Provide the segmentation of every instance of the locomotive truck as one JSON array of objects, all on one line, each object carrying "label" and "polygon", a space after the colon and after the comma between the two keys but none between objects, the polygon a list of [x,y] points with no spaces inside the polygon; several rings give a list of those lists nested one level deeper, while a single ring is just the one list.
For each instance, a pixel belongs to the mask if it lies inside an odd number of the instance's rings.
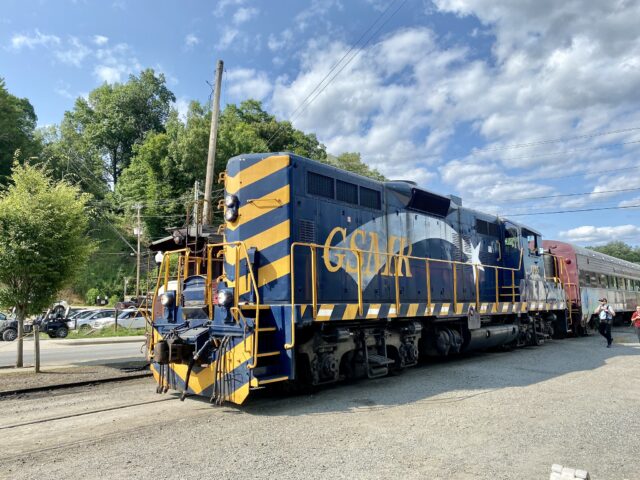
[{"label": "locomotive truck", "polygon": [[219,206],[224,210],[223,242],[202,242],[163,255],[151,315],[153,328],[148,343],[148,354],[159,391],[178,390],[183,395],[202,395],[218,403],[226,401],[242,404],[252,390],[276,383],[287,385],[320,385],[352,378],[385,376],[415,365],[421,357],[454,355],[466,351],[540,344],[552,337],[562,337],[577,329],[566,299],[567,259],[544,250],[541,234],[526,225],[464,207],[461,199],[426,190],[409,181],[377,181],[290,153],[245,154],[230,159],[222,178],[226,195]]}]

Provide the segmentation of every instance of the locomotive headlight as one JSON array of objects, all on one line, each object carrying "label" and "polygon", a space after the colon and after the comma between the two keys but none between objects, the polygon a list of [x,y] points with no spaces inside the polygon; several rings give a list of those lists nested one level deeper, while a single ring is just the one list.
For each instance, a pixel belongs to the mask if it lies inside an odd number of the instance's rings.
[{"label": "locomotive headlight", "polygon": [[236,220],[238,216],[238,211],[236,207],[228,207],[225,211],[224,216],[227,221],[232,222]]},{"label": "locomotive headlight", "polygon": [[174,299],[175,297],[173,293],[163,293],[161,297],[161,301],[162,305],[167,307],[172,305],[174,303]]},{"label": "locomotive headlight", "polygon": [[237,206],[238,204],[238,197],[235,195],[231,194],[227,194],[225,197],[224,202],[226,207],[228,208],[232,208]]},{"label": "locomotive headlight", "polygon": [[220,289],[217,293],[217,300],[219,305],[222,306],[228,306],[232,303],[233,297],[232,291],[228,289]]}]

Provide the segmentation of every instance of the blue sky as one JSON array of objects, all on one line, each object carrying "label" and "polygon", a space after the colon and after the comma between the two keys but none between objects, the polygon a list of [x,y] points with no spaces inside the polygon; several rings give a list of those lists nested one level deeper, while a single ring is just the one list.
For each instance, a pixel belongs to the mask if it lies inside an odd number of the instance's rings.
[{"label": "blue sky", "polygon": [[[513,217],[542,231],[546,236],[590,245],[616,239],[640,245],[638,208],[618,208],[640,204],[640,164],[637,160],[640,136],[640,70],[639,1],[615,2],[528,0],[221,0],[216,2],[151,0],[4,0],[0,18],[0,74],[13,94],[30,98],[43,125],[57,123],[77,98],[104,82],[118,82],[148,66],[164,73],[182,111],[191,99],[207,101],[216,59],[225,60],[222,103],[258,98],[281,119],[291,119],[298,128],[315,132],[331,153],[360,151],[365,161],[392,178],[413,179],[433,191],[459,194],[468,206]],[[544,215],[530,213],[603,208],[615,209]],[[301,109],[302,101],[319,85],[325,88]],[[337,62],[330,82],[320,82]]]}]

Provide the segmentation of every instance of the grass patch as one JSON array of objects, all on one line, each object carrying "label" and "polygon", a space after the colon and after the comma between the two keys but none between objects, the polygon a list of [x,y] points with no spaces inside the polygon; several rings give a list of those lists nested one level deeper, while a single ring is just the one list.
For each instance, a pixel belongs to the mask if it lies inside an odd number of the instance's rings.
[{"label": "grass patch", "polygon": [[110,326],[98,330],[80,331],[70,331],[67,338],[75,339],[90,338],[116,337],[129,336],[137,336],[145,334],[145,328],[137,329],[127,329],[119,326],[116,331],[115,326]]}]

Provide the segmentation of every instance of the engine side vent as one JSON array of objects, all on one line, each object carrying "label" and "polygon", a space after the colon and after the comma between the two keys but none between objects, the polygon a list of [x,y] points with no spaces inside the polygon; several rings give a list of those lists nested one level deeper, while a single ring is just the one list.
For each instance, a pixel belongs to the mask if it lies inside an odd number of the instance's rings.
[{"label": "engine side vent", "polygon": [[299,220],[298,237],[298,241],[310,243],[316,243],[316,226],[314,222],[307,220],[303,219]]}]

